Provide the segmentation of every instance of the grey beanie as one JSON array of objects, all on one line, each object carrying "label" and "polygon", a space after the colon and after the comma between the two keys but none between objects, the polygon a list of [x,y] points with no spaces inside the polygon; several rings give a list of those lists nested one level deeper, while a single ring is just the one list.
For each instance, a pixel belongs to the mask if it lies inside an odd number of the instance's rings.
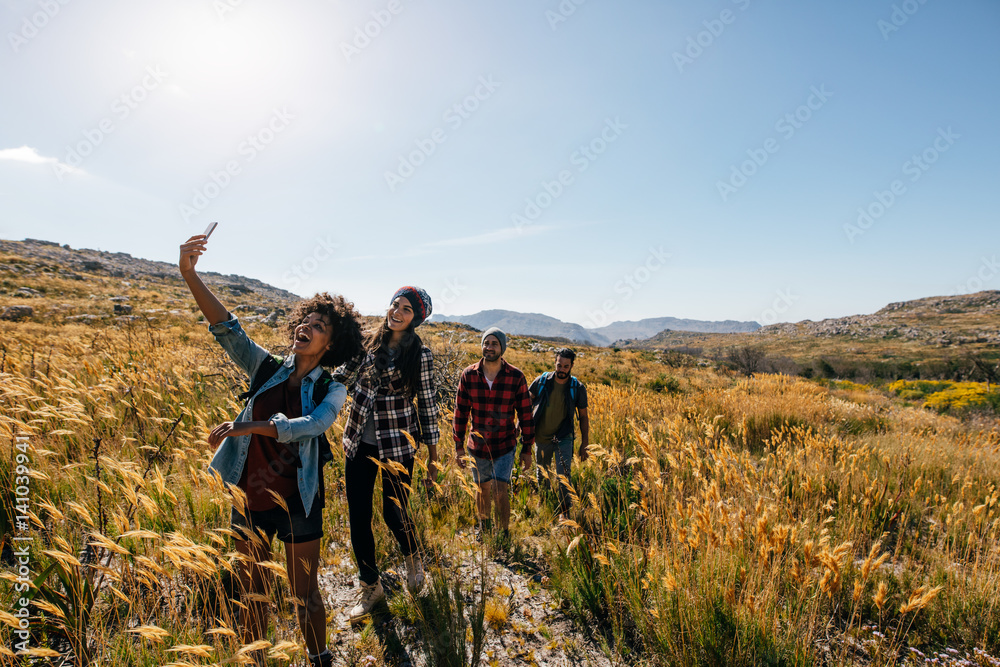
[{"label": "grey beanie", "polygon": [[501,355],[505,353],[507,346],[507,338],[505,333],[498,327],[491,327],[484,332],[482,336],[482,342],[485,342],[486,337],[491,335],[496,337],[499,342],[501,349]]}]

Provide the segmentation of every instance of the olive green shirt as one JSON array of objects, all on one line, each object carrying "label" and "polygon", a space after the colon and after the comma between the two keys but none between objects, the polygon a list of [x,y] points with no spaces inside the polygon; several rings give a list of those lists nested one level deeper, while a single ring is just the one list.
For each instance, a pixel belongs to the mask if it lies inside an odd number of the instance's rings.
[{"label": "olive green shirt", "polygon": [[553,379],[547,405],[541,421],[536,426],[536,443],[550,444],[566,415],[566,394],[568,382],[561,384]]}]

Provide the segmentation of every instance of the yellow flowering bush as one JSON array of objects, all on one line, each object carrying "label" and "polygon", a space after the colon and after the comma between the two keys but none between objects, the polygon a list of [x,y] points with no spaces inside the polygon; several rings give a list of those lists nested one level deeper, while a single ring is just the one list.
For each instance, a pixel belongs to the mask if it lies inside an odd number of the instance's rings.
[{"label": "yellow flowering bush", "polygon": [[905,398],[922,398],[930,394],[950,389],[955,383],[948,381],[904,380],[898,380],[889,384],[887,390]]},{"label": "yellow flowering bush", "polygon": [[989,406],[993,403],[985,383],[969,382],[908,380],[898,380],[888,385],[887,389],[905,400],[923,400],[922,407],[933,409],[939,412],[960,412],[971,409]]},{"label": "yellow flowering bush", "polygon": [[940,412],[957,411],[978,407],[985,407],[988,403],[988,397],[985,383],[969,382],[954,383],[947,389],[931,394],[923,404],[924,407],[934,409]]}]

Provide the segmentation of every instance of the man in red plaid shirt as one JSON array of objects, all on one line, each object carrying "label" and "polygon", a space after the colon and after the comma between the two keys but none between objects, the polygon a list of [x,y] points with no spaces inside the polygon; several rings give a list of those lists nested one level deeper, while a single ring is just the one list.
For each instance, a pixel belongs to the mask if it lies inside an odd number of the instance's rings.
[{"label": "man in red plaid shirt", "polygon": [[[497,518],[503,537],[508,538],[510,508],[508,491],[519,430],[521,437],[521,460],[523,470],[531,466],[534,431],[531,401],[525,376],[519,369],[507,363],[502,357],[506,349],[506,336],[500,329],[493,327],[484,332],[482,339],[482,359],[466,368],[461,375],[457,391],[453,426],[459,465],[463,467],[466,447],[474,462],[473,477],[478,486],[477,509],[479,520],[477,536],[481,536],[491,528],[491,505],[495,505]],[[471,415],[472,431],[466,441],[466,428]]]}]

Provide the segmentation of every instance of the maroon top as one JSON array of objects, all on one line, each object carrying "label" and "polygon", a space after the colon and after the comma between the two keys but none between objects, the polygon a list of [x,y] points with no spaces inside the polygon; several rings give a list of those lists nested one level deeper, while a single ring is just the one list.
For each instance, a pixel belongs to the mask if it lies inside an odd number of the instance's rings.
[{"label": "maroon top", "polygon": [[[246,461],[238,486],[246,493],[249,509],[253,511],[264,511],[278,506],[269,493],[269,489],[285,499],[298,498],[297,470],[299,465],[298,443],[279,443],[275,438],[252,433]],[[290,419],[302,416],[300,387],[292,387],[285,381],[267,390],[254,399],[252,421],[267,421],[275,414],[280,412]]]}]

